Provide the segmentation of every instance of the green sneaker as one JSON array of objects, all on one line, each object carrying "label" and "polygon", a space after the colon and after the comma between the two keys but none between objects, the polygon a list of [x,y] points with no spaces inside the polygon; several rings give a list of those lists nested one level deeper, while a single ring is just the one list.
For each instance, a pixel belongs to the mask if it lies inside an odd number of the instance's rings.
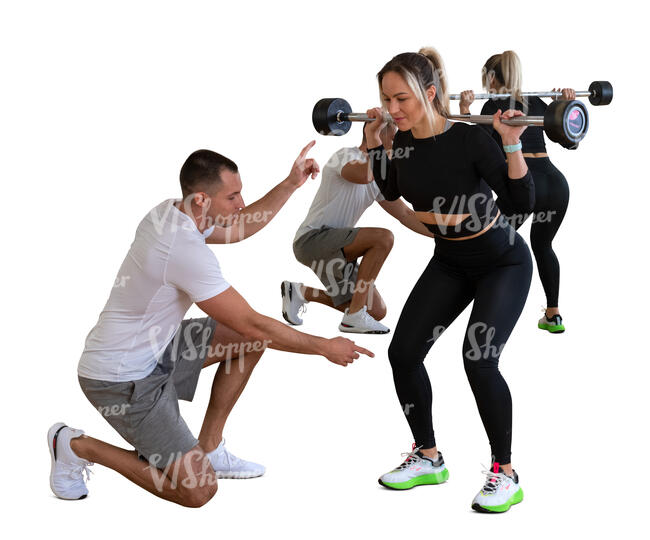
[{"label": "green sneaker", "polygon": [[551,333],[561,333],[565,331],[565,328],[563,324],[562,317],[558,314],[549,319],[545,315],[539,320],[538,324],[538,328],[540,329],[549,331]]},{"label": "green sneaker", "polygon": [[401,490],[406,490],[421,485],[426,485],[439,484],[445,482],[449,477],[449,473],[446,467],[441,453],[439,451],[437,458],[433,460],[425,456],[419,451],[420,447],[414,448],[411,453],[403,453],[406,457],[405,461],[395,469],[385,474],[379,478],[379,484],[390,489]]}]

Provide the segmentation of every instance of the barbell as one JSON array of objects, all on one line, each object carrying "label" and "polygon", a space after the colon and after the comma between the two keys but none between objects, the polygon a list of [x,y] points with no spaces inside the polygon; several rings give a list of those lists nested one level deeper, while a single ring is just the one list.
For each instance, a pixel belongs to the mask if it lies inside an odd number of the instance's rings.
[{"label": "barbell", "polygon": [[[581,102],[576,100],[568,101],[553,101],[547,108],[543,116],[520,116],[501,121],[507,125],[533,125],[543,127],[549,139],[569,149],[575,149],[586,134],[589,124],[589,119],[586,106]],[[315,104],[312,114],[312,120],[315,130],[323,135],[344,135],[349,131],[353,122],[369,122],[375,120],[364,113],[354,113],[347,101],[341,98],[325,98],[320,100]],[[479,124],[492,124],[494,118],[490,115],[468,115],[450,115],[449,119],[469,122]],[[391,122],[390,115],[385,115],[385,120]]]},{"label": "barbell", "polygon": [[[606,81],[593,81],[590,85],[588,90],[580,91],[576,91],[576,97],[588,97],[591,104],[597,106],[610,104],[613,98],[613,88],[610,82]],[[512,97],[512,93],[477,93],[473,96],[476,100],[497,99],[503,99]],[[540,92],[522,92],[521,97],[530,97],[534,96],[541,97],[561,97],[563,92],[553,91],[544,91]],[[448,99],[455,100],[461,100],[461,94],[451,94]]]}]

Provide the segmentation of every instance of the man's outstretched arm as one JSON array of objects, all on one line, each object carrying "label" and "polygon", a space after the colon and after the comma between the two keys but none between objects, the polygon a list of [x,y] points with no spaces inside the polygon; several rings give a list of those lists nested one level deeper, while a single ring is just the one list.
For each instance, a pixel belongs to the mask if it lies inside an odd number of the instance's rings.
[{"label": "man's outstretched arm", "polygon": [[259,342],[271,348],[296,353],[322,355],[332,362],[344,366],[359,358],[359,353],[374,357],[373,353],[345,338],[339,337],[328,339],[296,331],[290,327],[276,320],[257,313],[234,288],[232,286],[218,295],[197,304],[204,312],[217,321],[229,327],[243,335],[248,341]]},{"label": "man's outstretched arm", "polygon": [[281,182],[264,196],[243,209],[232,224],[227,227],[216,227],[211,235],[206,239],[206,243],[221,244],[238,242],[256,233],[268,224],[284,205],[297,188],[303,185],[309,177],[316,178],[320,170],[315,160],[307,158],[307,154],[316,142],[312,141],[303,148],[293,165],[290,173],[286,179]]}]

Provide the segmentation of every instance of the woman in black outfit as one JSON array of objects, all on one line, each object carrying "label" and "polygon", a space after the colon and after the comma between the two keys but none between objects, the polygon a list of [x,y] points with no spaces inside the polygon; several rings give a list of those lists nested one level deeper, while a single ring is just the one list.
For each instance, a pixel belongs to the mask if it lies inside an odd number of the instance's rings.
[{"label": "woman in black outfit", "polygon": [[[560,271],[558,259],[552,247],[552,242],[565,216],[569,199],[569,186],[563,174],[551,163],[546,150],[542,126],[530,126],[521,137],[523,155],[534,179],[536,204],[533,213],[530,235],[531,247],[536,260],[539,275],[545,292],[547,303],[544,315],[538,322],[538,328],[554,333],[560,333],[565,330],[558,306]],[[521,66],[519,58],[514,51],[505,51],[504,53],[491,56],[484,65],[482,77],[483,86],[489,93],[511,93],[514,97],[503,99],[490,99],[484,105],[480,113],[491,115],[498,110],[517,109],[531,116],[543,116],[548,105],[538,97],[529,97],[525,98],[521,96]],[[518,229],[528,216],[499,203],[501,210],[507,217],[512,226]],[[462,114],[469,114],[469,107],[474,100],[473,91],[461,92],[460,110]],[[501,147],[501,136],[490,125],[482,125],[496,140]],[[575,99],[575,90],[566,87],[562,92],[562,99]]]},{"label": "woman in black outfit", "polygon": [[448,472],[436,445],[431,414],[432,390],[423,361],[435,340],[473,300],[473,306],[463,346],[464,366],[491,446],[492,466],[485,484],[472,503],[474,510],[501,513],[524,498],[510,459],[512,408],[508,387],[498,368],[499,356],[523,308],[530,285],[532,262],[527,245],[502,216],[492,197],[494,190],[501,201],[520,212],[530,212],[534,205],[534,185],[518,144],[519,138],[525,127],[505,126],[499,119],[522,115],[517,111],[496,112],[494,126],[511,152],[507,163],[495,141],[481,127],[448,121],[448,101],[442,60],[434,49],[423,49],[418,53],[403,53],[393,58],[378,74],[381,99],[399,130],[395,136],[391,160],[386,154],[377,133],[385,124],[381,109],[370,109],[367,114],[378,119],[365,125],[369,156],[375,180],[386,200],[406,199],[435,236],[435,252],[404,306],[388,352],[398,397],[415,439],[414,449],[400,466],[378,479],[382,485],[395,489],[408,489],[417,485],[442,483],[448,478]]}]

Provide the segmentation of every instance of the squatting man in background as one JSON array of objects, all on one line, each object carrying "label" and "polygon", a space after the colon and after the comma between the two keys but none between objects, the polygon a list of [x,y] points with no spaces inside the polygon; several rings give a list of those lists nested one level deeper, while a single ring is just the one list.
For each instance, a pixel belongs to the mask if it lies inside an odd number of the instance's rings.
[{"label": "squatting man in background", "polygon": [[[318,164],[306,155],[314,144],[313,140],[300,152],[287,178],[257,201],[245,208],[241,193],[242,183],[236,163],[208,149],[190,154],[179,173],[183,200],[167,200],[150,211],[139,224],[134,241],[121,267],[114,287],[95,327],[89,332],[78,368],[79,382],[85,395],[111,425],[135,450],[126,450],[84,435],[84,431],[58,423],[49,428],[48,443],[52,461],[50,485],[57,498],[80,499],[89,494],[86,485],[90,465],[96,462],[114,470],[156,496],[189,507],[201,507],[217,492],[217,478],[248,478],[263,475],[265,467],[235,457],[225,448],[222,434],[226,420],[266,347],[297,353],[320,355],[343,367],[359,358],[359,353],[374,356],[371,352],[342,337],[327,339],[302,333],[253,310],[242,296],[223,278],[217,258],[206,243],[238,242],[261,230],[279,211],[296,189],[319,174]],[[219,362],[198,441],[180,416],[178,399],[192,401],[201,369]],[[192,303],[196,303],[208,316],[204,318],[182,320]]]}]

